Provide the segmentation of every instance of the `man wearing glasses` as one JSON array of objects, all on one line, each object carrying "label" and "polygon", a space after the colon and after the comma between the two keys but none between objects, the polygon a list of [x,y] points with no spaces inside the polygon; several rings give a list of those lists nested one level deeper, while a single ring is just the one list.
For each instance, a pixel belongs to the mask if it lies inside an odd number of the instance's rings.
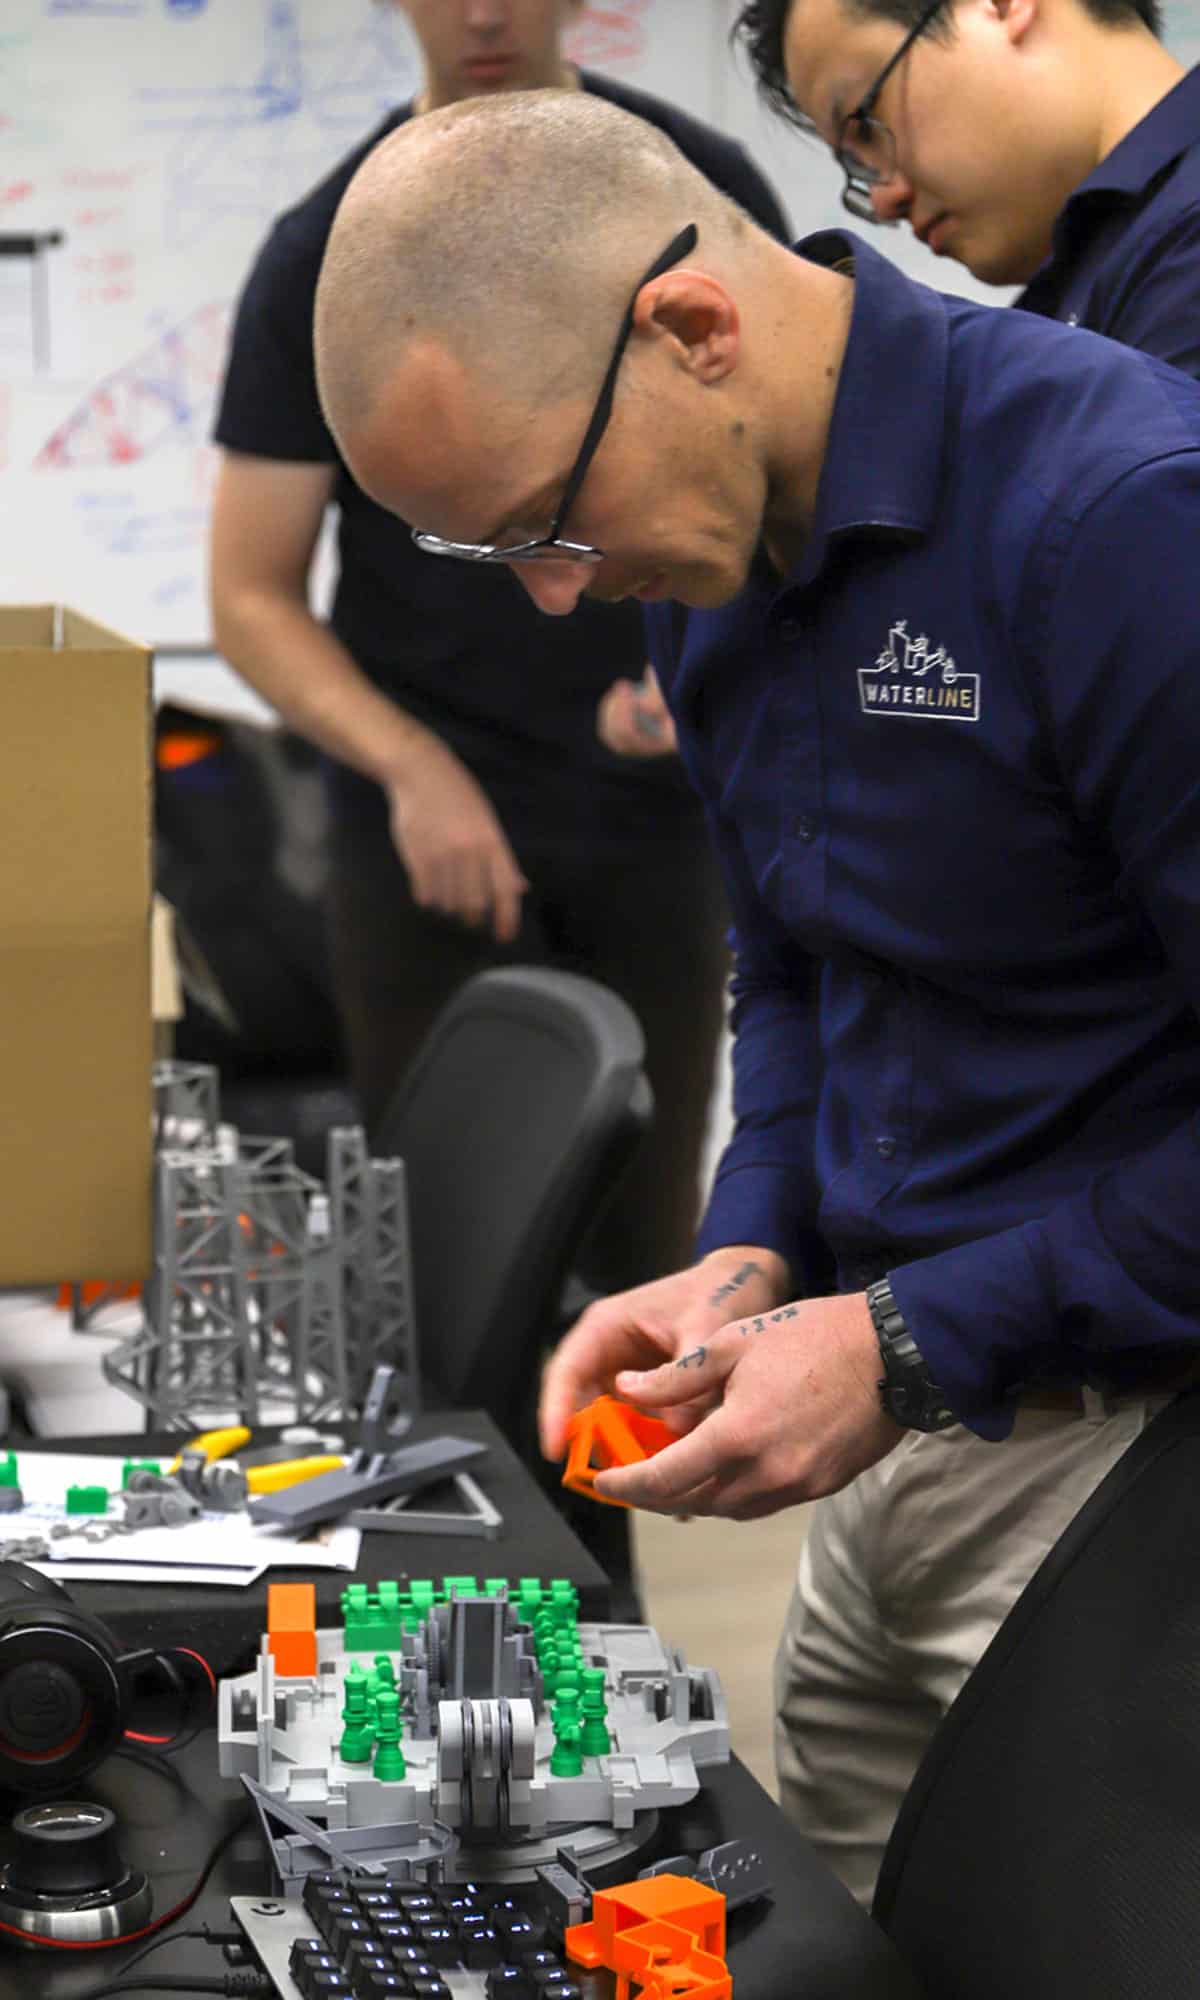
[{"label": "man wearing glasses", "polygon": [[673,1513],[754,1517],[815,1498],[809,1542],[851,1550],[830,1591],[820,1687],[805,1722],[802,1823],[864,1900],[908,1776],[937,1720],[1047,1547],[1191,1366],[1199,1343],[1200,708],[1194,699],[1200,614],[1200,391],[1180,373],[1088,335],[949,299],[911,283],[860,239],[830,231],[789,252],[737,215],[660,137],[607,105],[554,92],[515,97],[484,121],[465,104],[390,139],[349,188],[330,241],[315,305],[318,377],[327,419],[357,477],[378,503],[411,521],[432,565],[479,575],[506,564],[545,612],[629,596],[651,602],[652,653],[720,852],[735,915],[735,1133],[720,1165],[692,1264],[590,1309],[550,1363],[540,1410],[544,1449],[559,1456],[570,1411],[608,1389],[677,1416],[687,1435],[645,1465],[602,1476],[607,1496]]},{"label": "man wearing glasses", "polygon": [[868,0],[749,0],[737,23],[766,100],[778,113],[830,145],[845,175],[843,206],[860,220],[892,226],[903,222],[938,256],[956,259],[986,283],[1026,286],[1016,303],[1027,310],[1100,331],[1200,376],[1200,68],[1187,73],[1158,39],[1162,15],[1155,0]]},{"label": "man wearing glasses", "polygon": [[[1016,303],[1027,311],[1100,332],[1200,376],[1200,68],[1187,73],[1162,45],[1156,0],[810,0],[748,0],[737,21],[765,100],[778,114],[829,144],[844,174],[843,205],[857,220],[892,227],[904,222],[937,256],[955,258],[984,282],[1025,285]],[[830,1681],[853,1688],[847,1630],[881,1648],[888,1632],[906,1642],[922,1610],[869,1555],[884,1506],[895,1520],[899,1494],[865,1482],[858,1495],[823,1509],[803,1555],[777,1667],[777,1754],[782,1798],[796,1816],[831,1821],[842,1797]],[[952,1692],[954,1678],[936,1665],[915,1670],[891,1711],[890,1750],[902,1770],[930,1712],[922,1694]],[[1008,1464],[992,1467],[996,1516],[1018,1521],[1021,1496]],[[1089,1412],[1079,1403],[1061,1421],[1086,1427]]]},{"label": "man wearing glasses", "polygon": [[[667,103],[569,64],[563,44],[580,0],[402,0],[425,64],[425,84],[271,229],[242,294],[216,428],[222,453],[214,506],[212,571],[215,638],[223,653],[296,729],[327,751],[332,828],[329,922],[335,981],[358,1098],[371,1131],[440,1006],[472,974],[503,960],[564,965],[621,991],[642,1021],[658,1123],[599,1228],[584,1275],[599,1288],[629,1283],[687,1255],[698,1205],[698,1174],[723,1006],[726,914],[700,811],[675,757],[653,756],[662,739],[643,736],[644,757],[616,756],[597,737],[597,709],[617,678],[638,684],[646,659],[639,609],[588,604],[568,628],[547,626],[503,570],[484,571],[471,585],[454,565],[427,562],[403,527],[371,503],[341,461],[317,404],[311,349],[312,301],[326,238],[341,194],[362,159],[394,129],[461,99],[499,100],[514,90],[564,85],[605,96],[665,128],[704,172],[781,238],[788,228],[769,187],[739,146]],[[309,608],[309,581],[323,521],[337,510],[339,578],[328,623]],[[684,965],[692,999],[681,1021],[667,966]]]}]

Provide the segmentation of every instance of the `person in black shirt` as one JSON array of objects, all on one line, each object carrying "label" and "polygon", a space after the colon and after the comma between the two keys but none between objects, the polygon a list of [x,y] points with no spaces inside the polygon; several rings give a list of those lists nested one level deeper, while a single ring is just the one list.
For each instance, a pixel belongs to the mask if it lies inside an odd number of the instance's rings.
[{"label": "person in black shirt", "polygon": [[[592,975],[620,991],[641,1018],[658,1113],[653,1134],[593,1237],[583,1276],[606,1292],[672,1268],[690,1256],[698,1201],[697,1176],[722,1015],[725,911],[700,809],[673,754],[617,755],[607,744],[630,740],[631,684],[643,681],[642,616],[634,605],[586,605],[565,625],[543,620],[508,573],[464,578],[455,564],[431,563],[414,548],[407,528],[371,502],[350,477],[322,417],[314,377],[310,323],[323,251],[341,195],[370,150],[407,119],[468,96],[565,83],[609,99],[659,126],[714,183],[781,238],[787,223],[772,192],[740,146],[657,98],[567,65],[561,43],[575,0],[405,0],[426,64],[426,84],[275,224],[251,272],[240,303],[215,432],[222,453],[211,532],[214,633],[222,653],[291,724],[328,752],[333,816],[329,934],[355,1085],[370,1129],[439,1008],[471,974],[502,960],[556,964]],[[308,609],[309,572],[327,508],[338,514],[338,581],[328,624]],[[644,683],[645,751],[669,752],[670,732],[655,735],[656,691]]]}]

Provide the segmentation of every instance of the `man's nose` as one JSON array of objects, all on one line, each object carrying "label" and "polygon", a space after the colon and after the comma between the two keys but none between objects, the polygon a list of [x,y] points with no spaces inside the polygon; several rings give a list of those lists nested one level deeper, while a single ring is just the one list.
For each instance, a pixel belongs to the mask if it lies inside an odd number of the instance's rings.
[{"label": "man's nose", "polygon": [[495,32],[505,25],[511,0],[466,0],[466,20],[468,28],[481,32]]},{"label": "man's nose", "polygon": [[551,616],[564,616],[572,612],[595,572],[591,565],[564,561],[548,561],[539,563],[514,564],[510,566],[540,611]]},{"label": "man's nose", "polygon": [[913,185],[897,166],[886,180],[871,187],[870,198],[877,219],[882,223],[898,222],[906,218],[911,211],[915,193]]}]

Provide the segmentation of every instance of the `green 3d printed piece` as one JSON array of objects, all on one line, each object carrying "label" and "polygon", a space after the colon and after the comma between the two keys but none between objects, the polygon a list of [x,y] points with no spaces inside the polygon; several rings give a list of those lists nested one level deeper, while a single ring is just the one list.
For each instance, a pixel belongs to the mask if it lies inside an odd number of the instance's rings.
[{"label": "green 3d printed piece", "polygon": [[377,1721],[376,1726],[377,1746],[373,1766],[373,1776],[379,1781],[392,1782],[402,1780],[406,1775],[406,1764],[400,1744],[399,1696],[392,1690],[381,1689],[377,1699]]},{"label": "green 3d printed piece", "polygon": [[376,1732],[370,1716],[368,1701],[368,1680],[359,1667],[351,1665],[346,1674],[342,1718],[345,1726],[339,1747],[339,1752],[343,1760],[352,1763],[364,1763],[370,1761]]},{"label": "green 3d printed piece", "polygon": [[102,1514],[108,1511],[109,1494],[105,1486],[76,1484],[68,1487],[65,1498],[66,1513],[70,1515],[93,1514]]},{"label": "green 3d printed piece", "polygon": [[556,1777],[580,1776],[583,1768],[583,1756],[581,1744],[582,1731],[578,1711],[578,1690],[572,1686],[570,1699],[564,1703],[561,1694],[556,1701],[552,1717],[555,1745],[550,1762],[550,1774]]},{"label": "green 3d printed piece", "polygon": [[585,1669],[582,1673],[582,1696],[580,1714],[582,1731],[581,1747],[585,1755],[596,1756],[608,1755],[612,1747],[610,1734],[607,1728],[607,1705],[605,1697],[605,1679],[603,1669]]},{"label": "green 3d printed piece", "polygon": [[16,1454],[10,1451],[0,1457],[0,1486],[11,1487],[19,1487],[18,1464]]}]

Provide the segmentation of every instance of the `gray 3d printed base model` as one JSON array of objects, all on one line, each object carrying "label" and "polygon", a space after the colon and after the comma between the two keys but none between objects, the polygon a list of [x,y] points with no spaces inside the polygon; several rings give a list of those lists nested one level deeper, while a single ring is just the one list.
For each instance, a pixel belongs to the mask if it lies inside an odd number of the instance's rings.
[{"label": "gray 3d printed base model", "polygon": [[[712,1670],[691,1667],[648,1626],[578,1624],[572,1634],[584,1670],[603,1675],[607,1750],[563,1756],[562,1696],[548,1701],[533,1632],[502,1584],[485,1594],[453,1591],[392,1647],[376,1653],[347,1651],[343,1630],[318,1631],[316,1674],[283,1679],[265,1645],[255,1672],[220,1684],[218,1733],[221,1775],[248,1778],[264,1814],[276,1803],[287,1832],[272,1841],[285,1892],[296,1895],[306,1873],[333,1860],[383,1873],[433,1867],[446,1879],[529,1880],[567,1844],[582,1867],[634,1856],[655,1832],[659,1809],[683,1805],[699,1791],[701,1767],[728,1760],[730,1745],[724,1695]],[[377,1777],[367,1735],[353,1720],[364,1669],[374,1666],[400,1697],[402,1776]],[[320,1829],[317,1843],[304,1837],[305,1825]]]}]

